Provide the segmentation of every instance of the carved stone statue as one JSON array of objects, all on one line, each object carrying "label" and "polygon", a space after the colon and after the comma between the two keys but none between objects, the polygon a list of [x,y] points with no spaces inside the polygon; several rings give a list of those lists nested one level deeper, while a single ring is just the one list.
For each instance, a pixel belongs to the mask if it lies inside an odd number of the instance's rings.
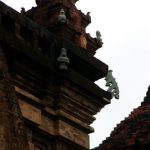
[{"label": "carved stone statue", "polygon": [[58,17],[58,21],[62,23],[65,23],[67,20],[64,9],[61,9]]},{"label": "carved stone statue", "polygon": [[105,79],[106,81],[106,86],[108,86],[109,87],[107,91],[113,94],[111,95],[117,99],[119,99],[119,90],[118,85],[115,79],[112,74],[112,70],[109,70]]}]

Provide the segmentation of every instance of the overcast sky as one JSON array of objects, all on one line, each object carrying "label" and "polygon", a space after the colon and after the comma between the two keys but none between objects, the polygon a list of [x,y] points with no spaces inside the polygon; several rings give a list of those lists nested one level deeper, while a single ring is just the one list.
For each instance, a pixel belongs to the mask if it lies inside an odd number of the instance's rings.
[{"label": "overcast sky", "polygon": [[[86,30],[94,37],[97,29],[101,32],[104,44],[102,48],[97,51],[96,57],[97,57],[104,62],[109,65],[109,68],[113,70],[113,74],[117,81],[119,86],[120,92],[120,99],[118,100],[113,99],[110,105],[107,105],[96,117],[97,119],[92,126],[95,128],[95,133],[91,135],[91,147],[95,147],[105,139],[110,133],[116,125],[118,123],[126,117],[128,116],[128,114],[142,102],[147,90],[147,88],[150,83],[150,70],[149,66],[150,62],[150,0],[81,0],[77,2],[77,7],[85,13],[89,11],[91,12],[92,22]],[[30,8],[35,5],[34,0],[1,0],[10,6],[18,10],[23,6],[26,10]],[[104,79],[101,80],[96,83],[105,89],[107,89],[104,85]]]}]

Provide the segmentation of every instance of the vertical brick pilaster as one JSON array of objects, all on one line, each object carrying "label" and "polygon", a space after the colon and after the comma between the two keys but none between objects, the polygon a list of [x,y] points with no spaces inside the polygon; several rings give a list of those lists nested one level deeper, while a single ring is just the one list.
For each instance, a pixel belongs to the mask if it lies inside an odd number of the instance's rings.
[{"label": "vertical brick pilaster", "polygon": [[[0,72],[1,76],[0,81],[0,122],[0,149],[3,150],[28,150],[28,146],[26,138],[25,140],[25,135],[23,125],[21,118],[21,114],[19,110],[18,111],[19,108],[17,104],[17,100],[14,87],[11,84],[10,80],[11,78],[8,72],[8,68],[4,53],[3,52],[2,47],[0,47]],[[17,116],[16,114],[16,110],[18,110]],[[15,106],[14,104],[15,101]]]}]

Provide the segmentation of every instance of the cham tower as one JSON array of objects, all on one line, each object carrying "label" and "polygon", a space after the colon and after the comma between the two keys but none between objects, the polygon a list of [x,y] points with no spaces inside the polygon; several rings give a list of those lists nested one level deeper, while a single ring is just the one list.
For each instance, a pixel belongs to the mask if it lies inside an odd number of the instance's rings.
[{"label": "cham tower", "polygon": [[150,85],[149,87],[143,102],[140,104],[142,105],[132,111],[131,114],[118,124],[114,129],[111,134],[110,137],[106,138],[99,146],[91,150],[150,150]]},{"label": "cham tower", "polygon": [[[89,134],[95,131],[90,125],[95,121],[94,115],[98,113],[106,104],[109,104],[115,92],[113,91],[114,87],[110,87],[107,92],[94,83],[95,81],[105,77],[108,73],[108,66],[104,63],[94,57],[97,49],[102,47],[102,42],[100,32],[96,32],[96,38],[91,37],[85,30],[91,19],[88,12],[86,15],[76,8],[75,4],[77,0],[36,0],[37,6],[27,11],[23,7],[20,13],[11,8],[0,1],[0,108],[0,118],[1,122],[0,127],[0,144],[1,150],[89,150]],[[111,81],[106,85],[111,86]]]}]

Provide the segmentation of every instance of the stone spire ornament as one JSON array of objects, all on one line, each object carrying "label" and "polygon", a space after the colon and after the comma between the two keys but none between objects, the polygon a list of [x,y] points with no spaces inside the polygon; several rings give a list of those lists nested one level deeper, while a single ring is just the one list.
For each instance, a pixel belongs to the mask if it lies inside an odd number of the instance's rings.
[{"label": "stone spire ornament", "polygon": [[106,81],[106,86],[108,86],[109,87],[107,91],[111,93],[113,97],[116,97],[114,98],[119,99],[119,90],[118,85],[115,79],[112,74],[112,70],[109,70],[105,79]]},{"label": "stone spire ornament", "polygon": [[92,12],[87,12],[86,16],[90,17],[90,13]]},{"label": "stone spire ornament", "polygon": [[96,31],[97,43],[100,44],[104,42],[102,42],[101,33],[99,31]]},{"label": "stone spire ornament", "polygon": [[59,62],[59,69],[62,70],[68,70],[69,57],[68,59],[67,54],[67,50],[64,48],[62,48],[60,54],[60,55],[57,59],[58,64]]},{"label": "stone spire ornament", "polygon": [[64,9],[61,9],[58,17],[58,21],[61,23],[65,23],[67,20],[67,19]]},{"label": "stone spire ornament", "polygon": [[20,11],[22,14],[26,12],[25,8],[23,7],[21,7],[21,11]]}]

